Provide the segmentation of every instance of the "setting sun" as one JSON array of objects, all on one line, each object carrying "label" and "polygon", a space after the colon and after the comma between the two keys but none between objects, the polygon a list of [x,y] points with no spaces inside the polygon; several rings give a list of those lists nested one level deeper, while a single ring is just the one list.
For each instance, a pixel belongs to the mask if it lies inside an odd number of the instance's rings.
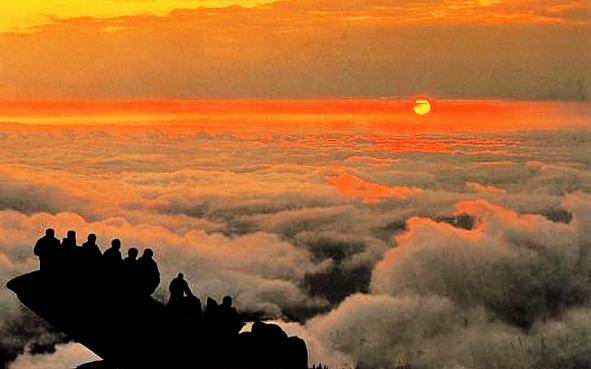
[{"label": "setting sun", "polygon": [[432,108],[430,101],[426,99],[415,99],[414,103],[413,110],[417,115],[425,115],[430,113]]}]

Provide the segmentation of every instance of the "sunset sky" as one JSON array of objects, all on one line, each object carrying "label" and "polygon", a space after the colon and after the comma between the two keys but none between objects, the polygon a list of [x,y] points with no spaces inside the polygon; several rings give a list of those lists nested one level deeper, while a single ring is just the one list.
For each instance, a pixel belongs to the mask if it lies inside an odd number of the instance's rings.
[{"label": "sunset sky", "polygon": [[450,98],[491,98],[533,100],[589,100],[591,68],[591,5],[585,0],[417,0],[294,0],[272,1],[211,0],[135,1],[16,0],[1,2],[0,14],[0,98],[129,98],[148,97],[299,98],[404,96],[425,95]]}]

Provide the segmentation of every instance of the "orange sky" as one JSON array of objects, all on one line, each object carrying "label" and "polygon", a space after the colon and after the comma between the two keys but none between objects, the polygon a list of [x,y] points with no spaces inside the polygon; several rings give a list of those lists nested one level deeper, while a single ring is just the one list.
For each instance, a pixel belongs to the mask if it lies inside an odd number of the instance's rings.
[{"label": "orange sky", "polygon": [[[427,22],[435,20],[452,20],[458,22],[473,22],[552,23],[575,22],[584,23],[589,20],[583,18],[589,9],[585,1],[581,0],[536,1],[528,0],[476,0],[410,1],[406,0],[390,1],[370,0],[362,2],[347,0],[323,0],[317,1],[301,0],[278,1],[274,0],[172,0],[132,1],[110,0],[91,0],[83,2],[72,0],[18,0],[4,3],[0,6],[0,30],[22,32],[31,31],[42,25],[58,23],[67,19],[84,17],[88,20],[94,18],[110,18],[126,16],[166,15],[181,9],[189,10],[196,9],[205,13],[216,12],[223,8],[232,7],[271,9],[275,12],[289,12],[293,15],[304,15],[331,20],[337,19],[370,24],[391,21],[404,21]],[[116,27],[106,31],[117,31]],[[305,22],[314,21],[310,19]]]},{"label": "orange sky", "polygon": [[563,103],[553,102],[513,102],[474,100],[433,100],[431,113],[424,116],[414,115],[412,99],[380,99],[370,100],[335,99],[329,100],[159,100],[107,101],[0,101],[0,124],[3,130],[31,130],[53,129],[57,126],[95,130],[106,126],[134,128],[151,127],[171,131],[207,132],[262,133],[312,133],[327,132],[375,134],[411,134],[479,132],[492,132],[565,128],[587,128],[591,115],[591,104],[578,102]]},{"label": "orange sky", "polygon": [[363,1],[345,0],[206,0],[143,1],[97,0],[83,2],[72,0],[18,0],[1,3],[0,9],[0,98],[120,98],[155,97],[288,98],[410,96],[419,94],[453,98],[507,98],[527,100],[587,100],[591,73],[591,8],[585,0],[367,0]]}]

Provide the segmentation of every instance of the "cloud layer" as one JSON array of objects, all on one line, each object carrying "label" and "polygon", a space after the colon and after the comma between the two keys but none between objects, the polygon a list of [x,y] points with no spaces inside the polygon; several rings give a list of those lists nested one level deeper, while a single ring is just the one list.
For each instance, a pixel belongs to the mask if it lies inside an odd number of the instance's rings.
[{"label": "cloud layer", "polygon": [[[38,267],[31,248],[47,227],[53,227],[62,238],[69,229],[76,229],[80,244],[89,233],[96,233],[103,251],[114,237],[122,240],[124,251],[131,247],[153,249],[163,278],[156,296],[166,300],[168,283],[178,271],[185,274],[192,289],[200,298],[232,296],[239,310],[282,321],[282,325],[305,338],[311,351],[311,364],[321,361],[335,367],[392,367],[405,362],[417,367],[514,367],[521,361],[527,367],[557,368],[570,363],[587,364],[585,332],[590,327],[587,242],[591,234],[589,133],[570,124],[588,119],[585,113],[572,108],[554,111],[566,127],[552,131],[477,133],[406,133],[384,129],[368,132],[365,126],[336,124],[344,115],[324,115],[325,130],[306,133],[296,126],[291,132],[284,124],[272,134],[217,125],[184,127],[105,126],[43,127],[3,124],[0,158],[0,278],[4,281]],[[49,350],[66,339],[35,323],[30,334],[18,329],[0,341],[4,364],[23,354],[14,365],[30,362],[40,339]],[[0,289],[0,330],[29,321],[10,291]],[[76,348],[60,346],[59,350],[76,356]]]}]

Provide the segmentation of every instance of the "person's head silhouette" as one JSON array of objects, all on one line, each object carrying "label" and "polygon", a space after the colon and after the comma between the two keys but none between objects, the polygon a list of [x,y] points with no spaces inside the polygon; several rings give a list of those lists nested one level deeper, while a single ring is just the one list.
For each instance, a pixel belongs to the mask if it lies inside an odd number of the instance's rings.
[{"label": "person's head silhouette", "polygon": [[183,273],[179,273],[178,276],[178,278],[182,280],[184,278],[184,274]]},{"label": "person's head silhouette", "polygon": [[128,257],[135,260],[138,254],[138,250],[135,248],[130,248],[128,251]]},{"label": "person's head silhouette", "polygon": [[143,253],[143,256],[142,257],[149,259],[151,259],[153,255],[153,251],[150,249],[145,249]]},{"label": "person's head silhouette", "polygon": [[232,304],[232,298],[229,296],[225,296],[223,299],[222,305],[227,306],[231,306]]},{"label": "person's head silhouette", "polygon": [[52,228],[48,228],[45,233],[46,235],[46,236],[50,237],[54,237],[55,233],[55,232]]},{"label": "person's head silhouette", "polygon": [[95,243],[97,238],[95,234],[89,234],[88,237],[88,242],[92,243],[93,244]]},{"label": "person's head silhouette", "polygon": [[112,243],[112,248],[117,249],[115,250],[119,250],[121,246],[121,243],[119,239],[113,239],[111,245]]},{"label": "person's head silhouette", "polygon": [[67,232],[67,238],[70,239],[75,239],[76,237],[76,232],[72,230],[71,230]]}]

